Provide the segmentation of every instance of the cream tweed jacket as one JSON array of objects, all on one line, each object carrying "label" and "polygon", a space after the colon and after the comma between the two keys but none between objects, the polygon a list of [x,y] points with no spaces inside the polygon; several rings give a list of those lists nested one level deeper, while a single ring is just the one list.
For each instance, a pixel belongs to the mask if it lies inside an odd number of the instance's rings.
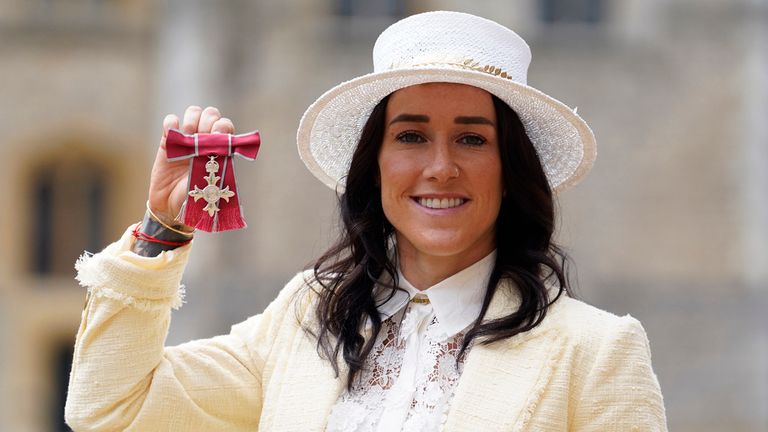
[{"label": "cream tweed jacket", "polygon": [[[141,257],[129,252],[132,238],[128,233],[97,255],[83,258],[77,264],[79,280],[89,291],[76,342],[65,413],[68,424],[76,431],[321,431],[344,386],[345,368],[337,379],[328,363],[318,356],[314,341],[301,329],[302,324],[313,327],[313,292],[302,273],[293,278],[264,312],[232,327],[230,334],[164,348],[172,308],[180,306],[183,293],[180,284],[191,246],[183,247],[153,258]],[[543,322],[532,331],[489,345],[475,344],[469,353],[443,430],[448,431],[577,431],[582,432],[667,431],[665,411],[657,378],[652,369],[649,343],[641,323],[630,316],[619,317],[563,295],[551,308]],[[510,286],[503,285],[493,299],[488,314],[490,318],[514,311],[520,301]]]}]

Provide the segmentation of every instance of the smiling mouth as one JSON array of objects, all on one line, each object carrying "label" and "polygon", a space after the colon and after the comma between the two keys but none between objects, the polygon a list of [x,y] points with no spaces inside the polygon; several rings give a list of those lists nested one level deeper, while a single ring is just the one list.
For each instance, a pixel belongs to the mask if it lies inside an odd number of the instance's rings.
[{"label": "smiling mouth", "polygon": [[424,207],[432,209],[443,209],[454,208],[462,205],[469,200],[462,198],[414,198],[417,203]]}]

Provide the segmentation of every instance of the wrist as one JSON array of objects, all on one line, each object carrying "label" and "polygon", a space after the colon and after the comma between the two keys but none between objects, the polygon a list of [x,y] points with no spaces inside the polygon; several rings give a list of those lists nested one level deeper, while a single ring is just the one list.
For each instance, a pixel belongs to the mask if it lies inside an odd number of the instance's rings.
[{"label": "wrist", "polygon": [[148,208],[141,223],[135,227],[132,234],[136,239],[131,249],[135,253],[142,256],[153,257],[158,255],[162,252],[172,250],[190,243],[194,236],[192,232],[184,232],[178,229],[169,226],[155,217],[153,213]]},{"label": "wrist", "polygon": [[163,212],[153,211],[148,200],[146,204],[147,211],[150,217],[167,229],[181,234],[192,234],[195,232],[195,228],[191,227],[180,222],[173,217],[167,215]]}]

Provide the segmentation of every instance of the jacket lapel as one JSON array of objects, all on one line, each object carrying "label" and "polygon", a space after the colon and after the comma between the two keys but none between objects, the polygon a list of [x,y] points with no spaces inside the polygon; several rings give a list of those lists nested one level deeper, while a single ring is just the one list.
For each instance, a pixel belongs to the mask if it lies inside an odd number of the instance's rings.
[{"label": "jacket lapel", "polygon": [[[557,362],[563,353],[565,344],[559,340],[559,334],[553,326],[549,325],[551,316],[548,314],[544,321],[531,331],[488,345],[474,344],[467,357],[464,370],[458,385],[444,429],[447,432],[472,430],[495,431],[522,431],[530,419],[551,378]],[[519,308],[519,298],[516,291],[505,284],[500,286],[489,307],[488,319],[500,317]]]}]

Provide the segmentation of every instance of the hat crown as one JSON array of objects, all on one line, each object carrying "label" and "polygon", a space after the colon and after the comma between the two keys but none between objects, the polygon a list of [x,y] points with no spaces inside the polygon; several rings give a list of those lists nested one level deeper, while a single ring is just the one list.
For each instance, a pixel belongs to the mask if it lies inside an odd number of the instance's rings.
[{"label": "hat crown", "polygon": [[458,12],[438,11],[414,15],[401,20],[391,25],[378,37],[373,50],[374,72],[396,69],[427,67],[470,69],[502,76],[520,84],[527,84],[527,73],[531,58],[530,48],[522,38],[511,30],[493,21],[472,15]]}]

